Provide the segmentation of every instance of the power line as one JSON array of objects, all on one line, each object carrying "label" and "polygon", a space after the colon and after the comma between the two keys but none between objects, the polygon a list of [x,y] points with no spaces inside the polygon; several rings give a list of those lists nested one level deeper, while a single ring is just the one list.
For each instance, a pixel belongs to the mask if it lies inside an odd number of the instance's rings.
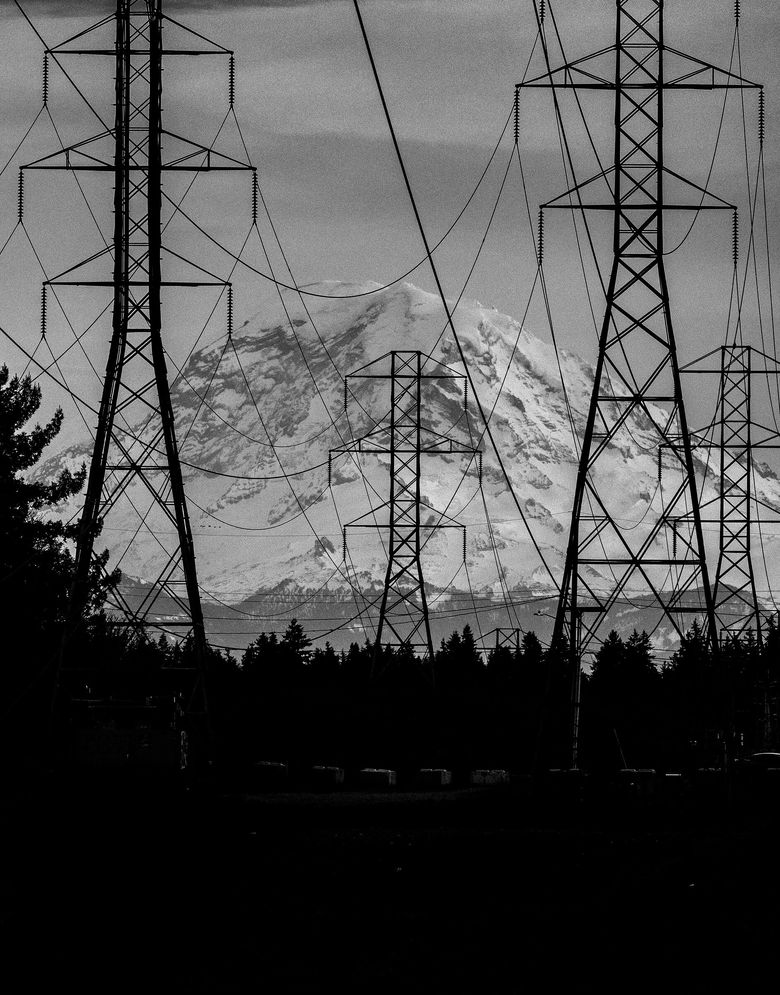
[{"label": "power line", "polygon": [[397,158],[428,260],[447,319],[476,405],[510,493],[520,515],[523,520],[538,556],[553,584],[557,587],[557,582],[528,524],[495,440],[488,420],[485,415],[458,335],[450,312],[417,205],[389,111],[361,13],[358,0],[353,0],[360,27]]}]

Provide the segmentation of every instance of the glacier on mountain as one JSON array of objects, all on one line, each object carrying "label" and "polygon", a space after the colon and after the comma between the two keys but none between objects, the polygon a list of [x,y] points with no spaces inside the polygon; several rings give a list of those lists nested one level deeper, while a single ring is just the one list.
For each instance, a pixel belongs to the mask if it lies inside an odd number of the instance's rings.
[{"label": "glacier on mountain", "polygon": [[[390,410],[386,382],[353,380],[345,412],[343,376],[394,349],[417,349],[462,372],[460,358],[438,297],[403,282],[391,287],[325,282],[306,289],[330,298],[285,296],[286,310],[270,308],[246,318],[229,343],[224,337],[194,352],[171,387],[200,580],[205,598],[234,605],[259,593],[327,590],[341,595],[377,592],[386,568],[382,531],[349,530],[347,560],[342,563],[342,527],[388,499],[388,458],[383,456],[335,456],[328,484],[328,452],[363,434]],[[578,436],[583,432],[594,368],[572,352],[556,351],[509,316],[465,299],[455,308],[455,325],[477,389],[528,524],[553,576],[541,561],[485,438],[481,494],[475,464],[458,455],[423,457],[424,502],[466,526],[466,565],[459,534],[448,529],[429,533],[422,558],[429,592],[467,591],[489,598],[505,589],[551,596],[563,569],[579,444],[573,437],[567,404]],[[630,420],[627,433],[605,461],[626,527],[656,515],[657,455],[646,420],[640,413]],[[166,554],[153,533],[171,527],[152,518],[137,532],[145,505],[142,485],[136,481],[106,521],[98,543],[128,576],[143,581],[156,577]],[[472,397],[464,417],[461,392],[449,381],[425,381],[423,424],[441,433],[479,439],[483,430]],[[780,485],[769,466],[756,465],[757,498],[780,509]],[[76,465],[89,456],[87,444],[74,446],[43,464],[40,473],[51,474],[62,464]],[[701,451],[695,461],[705,501],[717,496],[718,477]],[[710,526],[705,533],[712,570],[717,552],[717,531]],[[767,537],[771,582],[777,540]],[[68,516],[77,511],[77,498],[61,511]],[[630,591],[643,594],[638,575]]]}]

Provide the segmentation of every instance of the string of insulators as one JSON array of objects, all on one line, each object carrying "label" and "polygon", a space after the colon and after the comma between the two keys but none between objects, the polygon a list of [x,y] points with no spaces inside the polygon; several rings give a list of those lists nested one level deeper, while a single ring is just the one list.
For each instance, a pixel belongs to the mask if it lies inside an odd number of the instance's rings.
[{"label": "string of insulators", "polygon": [[48,105],[49,74],[48,53],[44,53],[43,59],[42,80],[42,102],[44,107]]},{"label": "string of insulators", "polygon": [[463,561],[465,564],[467,557],[467,536],[466,529],[467,528],[463,527],[462,542],[462,547]]},{"label": "string of insulators", "polygon": [[545,19],[546,9],[546,0],[539,0],[538,6],[539,20],[542,25]]},{"label": "string of insulators", "polygon": [[347,538],[346,529],[345,526],[342,530],[342,561],[345,562],[347,557]]},{"label": "string of insulators", "polygon": [[515,89],[514,108],[514,142],[516,146],[519,144],[519,88],[517,85]]},{"label": "string of insulators", "polygon": [[677,559],[678,545],[678,535],[676,527],[672,524],[672,553],[673,559]]},{"label": "string of insulators", "polygon": [[348,393],[347,380],[345,377],[344,382],[344,392],[343,397],[344,409],[345,413],[347,409],[348,397]]},{"label": "string of insulators", "polygon": [[540,266],[543,262],[544,240],[544,215],[543,210],[541,207],[539,211],[538,230],[538,262]]},{"label": "string of insulators", "polygon": [[332,453],[329,452],[328,457],[328,487],[330,488],[332,485]]},{"label": "string of insulators", "polygon": [[43,283],[41,297],[41,336],[44,340],[46,338],[47,324],[47,285]]},{"label": "string of insulators", "polygon": [[662,479],[662,450],[659,446],[658,452],[657,467],[657,477],[658,483],[660,486]]},{"label": "string of insulators", "polygon": [[258,186],[256,169],[252,169],[252,221],[255,226],[257,224],[258,212]]},{"label": "string of insulators", "polygon": [[759,92],[758,117],[758,136],[760,145],[763,147],[765,135],[765,93],[762,87]]},{"label": "string of insulators", "polygon": [[483,456],[482,452],[478,452],[478,477],[479,485],[482,486],[483,474]]},{"label": "string of insulators", "polygon": [[741,14],[741,0],[735,0],[735,21],[739,22]]},{"label": "string of insulators", "polygon": [[467,411],[468,401],[468,389],[469,385],[468,380],[464,380],[464,411]]},{"label": "string of insulators", "polygon": [[20,168],[18,184],[18,221],[20,224],[23,220],[24,210],[24,172]]},{"label": "string of insulators", "polygon": [[234,105],[235,93],[235,60],[233,55],[231,54],[229,58],[229,66],[228,75],[229,107],[232,109]]},{"label": "string of insulators", "polygon": [[733,217],[733,258],[734,266],[737,267],[739,256],[739,230],[738,211],[735,209]]},{"label": "string of insulators", "polygon": [[233,313],[234,309],[233,296],[233,290],[232,285],[229,285],[227,289],[227,335],[228,339],[232,339],[233,329]]}]

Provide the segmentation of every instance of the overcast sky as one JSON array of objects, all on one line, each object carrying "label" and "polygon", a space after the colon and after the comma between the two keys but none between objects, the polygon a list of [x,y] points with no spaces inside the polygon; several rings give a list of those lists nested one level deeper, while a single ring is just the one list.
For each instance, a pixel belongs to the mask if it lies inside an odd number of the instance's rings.
[{"label": "overcast sky", "polygon": [[[169,0],[164,10],[237,53],[237,113],[265,195],[298,281],[392,279],[422,257],[421,246],[393,153],[352,4],[343,0],[312,2]],[[526,67],[537,31],[531,0],[364,0],[362,7],[393,118],[432,242],[446,229],[469,195],[509,114],[514,86]],[[703,219],[680,252],[668,258],[681,352],[685,360],[721,343],[731,268],[730,217]],[[517,316],[521,316],[534,274],[531,242],[518,171],[513,170],[483,254],[465,293]],[[40,173],[28,179],[26,221],[47,270],[57,272],[102,244],[70,177]],[[10,0],[0,3],[0,161],[3,165],[40,107],[41,43]],[[224,60],[169,60],[165,78],[164,121],[169,128],[208,143],[225,113],[227,88]],[[595,335],[581,284],[571,221],[560,214],[547,225],[546,259],[554,312],[562,342],[592,359]],[[776,119],[780,6],[773,0],[742,0],[742,74],[766,84],[768,119],[767,165],[770,203],[778,201]],[[713,94],[669,98],[666,148],[670,162],[702,184],[714,149],[723,98]],[[521,144],[531,210],[566,187],[549,95],[537,91],[524,94],[521,110]],[[666,43],[727,67],[733,39],[733,0],[673,0],[667,3]],[[512,146],[508,133],[480,195],[437,255],[447,295],[457,297],[483,234]],[[16,236],[0,262],[4,288],[0,319],[32,348],[37,340],[40,278],[32,251]],[[186,202],[195,216],[219,239],[238,247],[249,225],[248,180],[208,176]],[[560,0],[554,6],[567,55],[572,59],[611,41],[614,30],[614,0]],[[740,100],[734,95],[727,104],[721,143],[712,178],[718,194],[747,208]],[[83,0],[23,0],[23,7],[47,43],[54,44],[88,25],[114,5]],[[16,165],[56,149],[56,135],[42,117],[21,152],[0,180],[0,233],[4,242],[16,219]],[[66,143],[87,136],[99,126],[54,66],[49,106]],[[67,67],[107,121],[111,116],[111,60],[72,58]],[[612,109],[607,96],[583,100],[603,156],[610,159]],[[191,229],[173,226],[169,237],[221,275],[227,275],[229,260],[197,242]],[[167,308],[186,320],[170,321],[170,349],[181,357],[187,350],[196,320],[191,305],[171,300]],[[236,278],[237,320],[262,308],[270,290],[256,279]],[[594,161],[570,100],[564,100],[580,180],[594,171]],[[105,235],[111,231],[110,188],[102,178],[85,178],[85,186]],[[98,390],[73,353],[70,373],[93,400]],[[98,298],[71,302],[76,326],[96,313]],[[755,156],[756,98],[746,94],[749,154]],[[530,309],[528,326],[543,337],[548,335],[540,300]],[[240,148],[233,128],[227,128],[223,148],[233,155]],[[433,290],[430,274],[423,267],[410,279]],[[19,360],[3,342],[0,357],[16,367]],[[670,242],[684,230],[670,220]],[[531,69],[543,70],[537,50]],[[249,256],[262,266],[259,246]],[[217,321],[208,337],[215,338],[222,330]]]}]

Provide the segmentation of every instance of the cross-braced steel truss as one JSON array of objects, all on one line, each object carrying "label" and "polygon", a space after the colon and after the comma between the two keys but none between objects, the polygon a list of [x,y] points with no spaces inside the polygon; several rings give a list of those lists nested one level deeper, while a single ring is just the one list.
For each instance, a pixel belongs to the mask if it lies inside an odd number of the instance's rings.
[{"label": "cross-braced steel truss", "polygon": [[[464,376],[419,351],[395,350],[348,375],[347,379],[373,379],[390,381],[390,412],[368,434],[334,450],[331,454],[364,453],[390,456],[390,493],[387,501],[347,524],[345,528],[386,528],[388,532],[388,559],[377,627],[376,646],[405,646],[433,658],[433,647],[422,562],[423,532],[443,528],[463,528],[458,522],[424,502],[422,491],[422,455],[462,454],[477,458],[478,450],[422,424],[423,386],[426,381],[465,380]],[[422,524],[422,510],[432,513],[434,524]],[[387,524],[378,521],[387,511]]]},{"label": "cross-braced steel truss", "polygon": [[[752,634],[760,645],[763,638],[763,625],[771,613],[760,602],[756,586],[753,556],[753,534],[761,522],[777,521],[777,511],[763,500],[754,488],[755,450],[780,448],[780,433],[754,420],[752,383],[755,376],[777,379],[780,374],[780,364],[772,357],[742,342],[720,347],[721,362],[719,371],[701,365],[712,353],[690,363],[681,372],[719,375],[718,441],[709,441],[706,433],[693,433],[697,449],[718,450],[719,490],[715,497],[703,502],[701,509],[704,521],[719,525],[719,548],[713,595],[714,608],[721,640]],[[717,518],[708,516],[717,507]],[[759,358],[759,366],[754,365],[754,356]],[[765,513],[758,514],[761,505]]]},{"label": "cross-braced steel truss", "polygon": [[[752,454],[751,409],[751,347],[739,345],[722,348],[720,431],[719,555],[714,588],[714,609],[722,630],[739,636],[751,629],[761,634],[760,617],[751,552]],[[745,611],[735,622],[730,618],[730,602],[738,601]]]},{"label": "cross-braced steel truss", "polygon": [[[160,0],[118,0],[115,15],[115,46],[83,47],[87,36],[100,37],[112,19],[106,18],[46,52],[55,59],[70,55],[114,56],[115,63],[114,126],[24,167],[28,169],[54,169],[112,173],[114,178],[114,238],[103,250],[47,281],[47,286],[104,287],[113,289],[112,331],[76,552],[75,578],[71,598],[71,627],[77,624],[85,609],[95,539],[103,522],[121,501],[129,501],[139,516],[138,529],[150,530],[162,549],[160,570],[134,604],[119,589],[112,592],[113,605],[133,626],[159,625],[191,632],[197,659],[202,663],[205,646],[204,623],[166,364],[161,295],[164,286],[225,286],[224,281],[203,281],[201,268],[192,282],[162,280],[162,176],[168,171],[193,172],[252,168],[241,162],[162,129],[163,56],[168,55],[231,55],[224,47],[212,45],[174,21],[177,31],[198,39],[198,46],[165,50],[162,33],[167,21]],[[95,265],[114,256],[111,279],[90,278]],[[163,142],[173,152],[163,159]],[[139,493],[144,494],[144,507],[138,505]]]},{"label": "cross-braced steel truss", "polygon": [[[715,635],[714,614],[705,556],[691,444],[682,393],[664,260],[664,212],[671,210],[728,209],[732,206],[706,193],[665,166],[663,133],[665,90],[740,87],[754,84],[665,46],[663,0],[618,0],[615,46],[548,71],[523,86],[612,90],[615,95],[615,135],[612,166],[544,207],[613,211],[613,254],[594,381],[579,464],[569,540],[554,638],[568,637],[574,667],[602,634],[609,614],[622,597],[641,591],[659,607],[679,636],[684,632],[684,614],[701,613]],[[621,495],[612,482],[610,463],[620,447],[634,448],[633,426],[642,424],[643,445],[663,454],[663,481],[652,514],[640,523],[621,521]],[[700,196],[695,205],[668,196],[664,185],[672,181],[677,188],[693,187]],[[610,196],[585,203],[582,195],[598,180],[607,186]],[[614,77],[609,76],[608,61],[614,60]]]}]

